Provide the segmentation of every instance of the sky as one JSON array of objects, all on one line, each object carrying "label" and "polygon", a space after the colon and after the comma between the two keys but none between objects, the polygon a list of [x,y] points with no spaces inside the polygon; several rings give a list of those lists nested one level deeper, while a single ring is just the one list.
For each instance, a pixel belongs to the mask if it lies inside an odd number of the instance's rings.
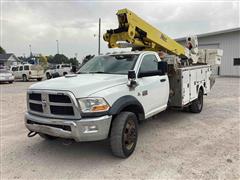
[{"label": "sky", "polygon": [[[80,59],[89,54],[97,54],[98,40],[94,34],[98,34],[98,20],[101,16],[102,24],[102,34],[108,29],[113,29],[117,28],[118,24],[116,13],[118,9],[127,8],[133,11],[142,18],[172,38],[176,38],[183,37],[190,34],[198,34],[233,28],[240,26],[239,13],[240,5],[239,1],[214,1],[205,1],[201,2],[185,1],[184,2],[167,0],[159,2],[155,1],[78,1],[40,1],[28,0],[22,1],[0,0],[0,14],[1,34],[0,45],[9,53],[13,52],[18,56],[28,56],[30,51],[29,46],[31,43],[32,52],[37,54],[40,53],[44,55],[55,55],[57,51],[56,39],[59,41],[59,45],[60,53],[66,54],[69,57],[76,57]],[[103,53],[115,51],[112,49],[108,49],[106,42],[101,37],[101,52]]]}]

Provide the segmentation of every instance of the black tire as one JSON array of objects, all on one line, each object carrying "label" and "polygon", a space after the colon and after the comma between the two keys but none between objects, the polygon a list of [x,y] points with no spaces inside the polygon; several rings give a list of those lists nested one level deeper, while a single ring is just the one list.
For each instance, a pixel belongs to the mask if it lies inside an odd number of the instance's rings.
[{"label": "black tire", "polygon": [[115,156],[122,158],[126,158],[130,156],[134,151],[137,143],[138,133],[138,125],[137,118],[135,114],[131,112],[121,112],[120,114],[116,116],[112,123],[112,125],[110,137],[110,141],[112,153]]},{"label": "black tire", "polygon": [[14,81],[9,81],[10,84],[14,83],[12,82]]},{"label": "black tire", "polygon": [[50,73],[47,73],[46,76],[47,79],[51,79],[51,77]]},{"label": "black tire", "polygon": [[192,103],[189,107],[190,112],[195,113],[200,113],[202,111],[203,105],[203,93],[202,89],[200,89],[198,94],[198,98],[192,102]]},{"label": "black tire", "polygon": [[39,133],[39,136],[46,140],[53,140],[57,138],[57,137],[52,136],[50,135]]},{"label": "black tire", "polygon": [[24,74],[22,77],[23,81],[26,82],[27,80],[27,76]]},{"label": "black tire", "polygon": [[63,76],[64,76],[69,73],[65,72],[64,71]]},{"label": "black tire", "polygon": [[37,78],[37,81],[41,81],[43,79],[41,78]]}]

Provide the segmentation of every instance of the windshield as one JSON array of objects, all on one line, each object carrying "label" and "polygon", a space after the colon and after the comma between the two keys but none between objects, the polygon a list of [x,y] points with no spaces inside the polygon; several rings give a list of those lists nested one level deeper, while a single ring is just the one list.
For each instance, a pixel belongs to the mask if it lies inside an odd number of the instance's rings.
[{"label": "windshield", "polygon": [[79,73],[96,73],[115,74],[127,74],[129,70],[132,70],[139,55],[137,54],[130,54],[126,55],[111,55],[101,56],[97,56],[88,61],[87,63],[82,66],[78,72]]}]

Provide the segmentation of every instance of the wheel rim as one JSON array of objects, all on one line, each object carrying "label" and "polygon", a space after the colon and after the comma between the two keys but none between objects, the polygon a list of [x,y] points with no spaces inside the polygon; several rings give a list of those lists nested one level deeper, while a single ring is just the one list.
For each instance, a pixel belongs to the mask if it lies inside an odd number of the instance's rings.
[{"label": "wheel rim", "polygon": [[128,120],[128,121],[124,130],[124,134],[123,141],[124,139],[124,144],[127,150],[131,150],[133,147],[136,141],[136,126],[133,120]]}]

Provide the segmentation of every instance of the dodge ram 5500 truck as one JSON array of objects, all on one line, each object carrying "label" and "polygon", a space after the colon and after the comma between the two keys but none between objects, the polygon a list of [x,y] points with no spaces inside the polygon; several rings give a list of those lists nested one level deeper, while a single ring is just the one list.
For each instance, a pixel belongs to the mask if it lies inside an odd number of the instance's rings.
[{"label": "dodge ram 5500 truck", "polygon": [[138,125],[142,120],[147,119],[165,110],[168,106],[178,108],[189,107],[190,111],[196,113],[202,112],[203,104],[203,95],[205,95],[210,91],[211,83],[211,69],[209,65],[194,65],[185,67],[180,65],[176,68],[175,56],[170,56],[161,60],[157,53],[152,51],[131,51],[133,52],[118,53],[96,56],[81,67],[77,74],[73,74],[58,78],[48,80],[34,84],[27,90],[27,111],[25,117],[25,125],[30,131],[29,136],[33,136],[37,133],[42,137],[46,139],[62,138],[73,139],[78,142],[83,141],[92,141],[103,140],[109,138],[111,146],[112,153],[119,157],[126,158],[132,154],[137,143],[138,135]]}]

